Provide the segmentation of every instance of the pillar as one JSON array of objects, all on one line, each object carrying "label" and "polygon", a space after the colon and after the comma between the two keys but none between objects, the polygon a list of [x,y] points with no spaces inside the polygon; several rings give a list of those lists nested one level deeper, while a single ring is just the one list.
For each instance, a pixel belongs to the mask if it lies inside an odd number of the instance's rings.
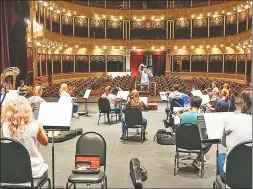
[{"label": "pillar", "polygon": [[131,71],[130,58],[130,50],[127,50],[126,57],[126,71],[130,72]]},{"label": "pillar", "polygon": [[169,52],[167,52],[166,59],[166,69],[165,76],[172,74],[171,73],[171,56]]}]

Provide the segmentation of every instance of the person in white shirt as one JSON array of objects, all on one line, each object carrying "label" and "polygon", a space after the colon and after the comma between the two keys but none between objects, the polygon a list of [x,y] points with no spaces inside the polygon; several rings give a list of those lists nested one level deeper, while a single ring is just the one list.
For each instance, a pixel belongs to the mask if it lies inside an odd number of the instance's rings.
[{"label": "person in white shirt", "polygon": [[213,83],[212,81],[212,89],[209,93],[208,89],[204,90],[207,92],[211,99],[211,101],[217,101],[215,100],[219,99],[219,90],[216,85],[216,84],[215,80]]},{"label": "person in white shirt", "polygon": [[241,112],[232,117],[231,117],[226,121],[223,132],[222,143],[225,148],[226,146],[226,153],[221,153],[218,155],[217,164],[218,175],[220,175],[222,181],[225,182],[226,162],[226,157],[231,150],[237,145],[243,142],[247,141],[252,140],[252,91],[248,90],[241,92],[241,94],[240,99],[242,104],[241,105]]},{"label": "person in white shirt", "polygon": [[148,69],[146,68],[148,67],[144,67],[142,72],[141,75],[141,84],[142,88],[141,86],[142,90],[141,88],[142,92],[143,90],[147,91],[148,90],[149,82],[149,77],[153,77],[152,73],[150,73]]},{"label": "person in white shirt", "polygon": [[143,69],[145,66],[143,63],[141,63],[138,69],[139,75],[141,76]]},{"label": "person in white shirt", "polygon": [[[110,103],[110,107],[111,111],[113,111],[119,114],[121,120],[121,109],[122,108],[118,107],[118,102],[116,98],[116,95],[112,94],[112,88],[111,86],[107,86],[105,89],[105,93],[100,97],[102,98],[106,98],[108,99]],[[110,120],[109,117],[109,113],[107,114],[108,120]]]},{"label": "person in white shirt", "polygon": [[[32,173],[33,178],[41,178],[48,170],[48,165],[44,161],[42,155],[40,151],[40,145],[47,146],[48,142],[47,136],[43,128],[43,126],[34,120],[33,115],[32,109],[29,101],[25,97],[21,96],[14,96],[8,99],[3,105],[2,109],[1,122],[3,123],[1,132],[3,137],[13,138],[17,140],[25,146],[30,156],[31,165]],[[18,156],[14,158],[19,158]]]},{"label": "person in white shirt", "polygon": [[79,118],[78,114],[77,113],[79,106],[79,104],[74,102],[76,99],[77,98],[72,98],[70,94],[68,92],[68,85],[66,83],[62,83],[60,87],[60,98],[59,102],[61,99],[62,98],[67,98],[72,99],[73,109],[73,117],[78,118]]},{"label": "person in white shirt", "polygon": [[33,90],[33,96],[29,97],[28,100],[30,101],[32,108],[33,108],[38,105],[40,105],[40,103],[42,103],[47,102],[40,96],[42,96],[43,90],[41,86],[35,86]]},{"label": "person in white shirt", "polygon": [[179,92],[180,86],[177,84],[175,84],[174,87],[174,91],[169,94],[168,98],[169,104],[173,99],[177,98],[175,99],[183,99],[185,97],[190,97],[188,95],[183,93]]}]

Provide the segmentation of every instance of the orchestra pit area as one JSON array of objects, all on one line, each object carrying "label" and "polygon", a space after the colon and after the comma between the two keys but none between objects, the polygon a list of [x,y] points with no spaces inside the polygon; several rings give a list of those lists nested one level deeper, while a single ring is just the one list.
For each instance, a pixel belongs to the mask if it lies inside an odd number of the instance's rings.
[{"label": "orchestra pit area", "polygon": [[137,189],[154,188],[252,188],[252,1],[214,0],[82,0],[42,1],[22,0],[24,1],[0,1],[0,64],[1,81],[0,86],[1,129],[0,136],[1,164],[0,189],[18,188],[67,188],[133,188]]}]

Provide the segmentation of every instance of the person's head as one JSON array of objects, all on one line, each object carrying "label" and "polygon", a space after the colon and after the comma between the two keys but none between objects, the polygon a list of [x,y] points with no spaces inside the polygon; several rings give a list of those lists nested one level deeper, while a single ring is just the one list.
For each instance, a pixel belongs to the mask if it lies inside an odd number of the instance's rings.
[{"label": "person's head", "polygon": [[202,99],[201,98],[197,96],[193,96],[191,99],[191,108],[195,108],[199,109],[202,103]]},{"label": "person's head", "polygon": [[252,112],[252,91],[250,90],[245,90],[241,93],[240,97],[241,109],[241,113],[248,114],[250,114],[251,116]]},{"label": "person's head", "polygon": [[20,86],[23,87],[24,85],[24,81],[22,79],[20,82]]},{"label": "person's head", "polygon": [[215,88],[216,86],[216,82],[214,82],[216,81],[212,82],[212,88]]},{"label": "person's head", "polygon": [[175,90],[173,91],[178,91],[180,87],[178,84],[175,84],[173,88]]},{"label": "person's head", "polygon": [[68,85],[66,83],[62,83],[60,87],[60,94],[64,93],[62,92],[67,92],[68,90]]},{"label": "person's head", "polygon": [[137,90],[133,90],[131,93],[132,98],[131,101],[131,105],[134,106],[141,106],[142,105],[142,101],[141,103],[139,96],[139,92]]},{"label": "person's head", "polygon": [[35,86],[33,90],[33,96],[42,96],[43,91],[42,86]]},{"label": "person's head", "polygon": [[144,73],[147,73],[148,70],[147,67],[144,67],[143,69]]},{"label": "person's head", "polygon": [[131,92],[131,97],[132,95],[133,99],[139,99],[139,93],[136,89]]},{"label": "person's head", "polygon": [[223,89],[229,90],[227,89],[229,89],[229,85],[230,84],[226,83],[223,85]]},{"label": "person's head", "polygon": [[21,138],[25,127],[34,120],[33,117],[32,107],[31,107],[30,103],[25,97],[21,96],[13,96],[12,98],[8,99],[7,98],[4,104],[3,103],[2,111],[1,122],[3,123],[7,123],[9,128],[10,136],[14,138]]},{"label": "person's head", "polygon": [[107,95],[109,95],[112,91],[112,87],[111,86],[107,86],[105,89],[106,96]]},{"label": "person's head", "polygon": [[221,90],[220,95],[221,98],[225,97],[226,98],[228,94],[228,91],[226,89],[222,89],[224,90]]}]

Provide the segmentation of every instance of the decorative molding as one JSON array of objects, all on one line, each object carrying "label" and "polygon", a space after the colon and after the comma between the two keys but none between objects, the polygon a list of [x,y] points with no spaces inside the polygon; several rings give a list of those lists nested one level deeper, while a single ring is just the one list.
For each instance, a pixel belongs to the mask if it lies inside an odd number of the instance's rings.
[{"label": "decorative molding", "polygon": [[74,18],[75,26],[88,27],[88,20],[89,19],[80,17],[76,17]]},{"label": "decorative molding", "polygon": [[174,61],[180,60],[183,61],[190,61],[190,55],[174,55],[173,58]]},{"label": "decorative molding", "polygon": [[246,59],[246,55],[244,54],[238,54],[237,57],[237,61],[242,62],[244,62]]},{"label": "decorative molding", "polygon": [[119,20],[107,20],[107,28],[111,28],[115,29],[118,28],[123,29],[123,21]]},{"label": "decorative molding", "polygon": [[217,17],[214,17],[210,18],[210,27],[217,26],[222,26],[223,24],[223,19],[225,19],[221,16]]},{"label": "decorative molding", "polygon": [[89,62],[89,56],[87,55],[76,55],[75,58],[76,61],[80,61]]},{"label": "decorative molding", "polygon": [[232,15],[227,15],[226,18],[226,25],[235,24],[237,23],[237,14],[230,14]]},{"label": "decorative molding", "polygon": [[247,18],[247,12],[245,11],[241,12],[240,12],[238,16],[238,21],[239,23],[244,22],[246,22]]},{"label": "decorative molding", "polygon": [[90,27],[97,28],[104,28],[105,22],[105,20],[91,19],[90,20]]},{"label": "decorative molding", "polygon": [[46,62],[47,58],[46,59],[46,54],[41,54],[41,62]]},{"label": "decorative molding", "polygon": [[72,26],[73,25],[73,21],[72,16],[64,15],[62,15],[62,24],[65,25],[71,25]]},{"label": "decorative molding", "polygon": [[193,28],[199,28],[208,27],[208,23],[207,25],[208,21],[207,18],[202,18],[204,19],[194,19],[193,22]]},{"label": "decorative molding", "polygon": [[121,55],[108,55],[107,57],[107,61],[114,62],[123,62],[123,56]]},{"label": "decorative molding", "polygon": [[232,54],[225,54],[224,56],[224,60],[227,61],[236,61],[236,55]]},{"label": "decorative molding", "polygon": [[178,29],[183,29],[190,28],[190,20],[175,20],[175,28]]},{"label": "decorative molding", "polygon": [[207,55],[192,55],[191,58],[192,61],[207,61]]},{"label": "decorative molding", "polygon": [[105,62],[105,56],[103,55],[91,55],[90,57],[90,61],[93,62]]},{"label": "decorative molding", "polygon": [[62,60],[70,61],[74,61],[74,55],[68,55],[64,54],[62,57]]},{"label": "decorative molding", "polygon": [[27,49],[27,59],[32,59],[33,58],[33,54],[32,49],[33,48],[29,47]]},{"label": "decorative molding", "polygon": [[215,54],[217,55],[209,55],[209,61],[218,61],[222,62],[223,61],[223,57],[220,53],[219,55]]},{"label": "decorative molding", "polygon": [[57,55],[59,54],[55,55],[57,54],[53,55],[53,61],[61,61],[61,55]]},{"label": "decorative molding", "polygon": [[54,12],[52,12],[51,16],[52,22],[59,23],[60,23],[60,15],[58,13]]}]

